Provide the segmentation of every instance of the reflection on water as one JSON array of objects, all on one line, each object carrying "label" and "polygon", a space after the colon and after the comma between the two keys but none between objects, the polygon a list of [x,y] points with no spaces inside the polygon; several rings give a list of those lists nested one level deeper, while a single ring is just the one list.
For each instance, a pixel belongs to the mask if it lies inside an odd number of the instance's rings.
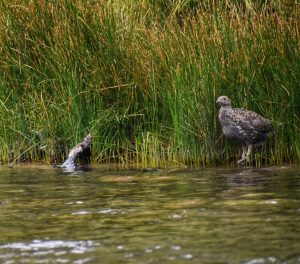
[{"label": "reflection on water", "polygon": [[110,167],[96,167],[89,170],[68,171],[56,168],[38,167],[34,168],[0,168],[0,263],[232,263],[254,264],[275,263],[300,263],[300,168],[274,167],[261,169],[245,168],[189,169],[144,171],[138,170],[120,170]]},{"label": "reflection on water", "polygon": [[[4,253],[1,257],[4,261],[4,263],[11,263],[11,259],[18,263],[31,263],[35,262],[42,263],[50,263],[48,262],[57,263],[68,263],[72,260],[66,256],[69,254],[75,254],[81,256],[73,263],[87,263],[91,261],[91,259],[87,253],[93,250],[95,247],[100,245],[100,243],[95,243],[92,241],[59,241],[61,240],[53,241],[49,240],[44,241],[38,240],[33,240],[32,242],[26,243],[22,243],[18,242],[1,245],[0,249],[5,250],[9,252],[18,252],[14,254],[12,253]],[[84,257],[79,255],[87,255]]]}]

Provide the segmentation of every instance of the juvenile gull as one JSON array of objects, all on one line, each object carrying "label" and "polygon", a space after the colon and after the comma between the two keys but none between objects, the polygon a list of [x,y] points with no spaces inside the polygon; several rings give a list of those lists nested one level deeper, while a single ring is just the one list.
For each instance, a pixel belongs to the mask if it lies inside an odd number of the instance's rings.
[{"label": "juvenile gull", "polygon": [[220,96],[217,100],[217,102],[221,107],[219,111],[218,117],[220,124],[222,128],[222,131],[226,138],[230,139],[242,144],[242,150],[243,150],[241,159],[237,161],[238,165],[242,164],[246,159],[248,161],[254,146],[258,146],[264,143],[267,137],[267,135],[272,129],[272,125],[271,121],[252,111],[244,109],[231,107],[231,100],[226,96]]}]

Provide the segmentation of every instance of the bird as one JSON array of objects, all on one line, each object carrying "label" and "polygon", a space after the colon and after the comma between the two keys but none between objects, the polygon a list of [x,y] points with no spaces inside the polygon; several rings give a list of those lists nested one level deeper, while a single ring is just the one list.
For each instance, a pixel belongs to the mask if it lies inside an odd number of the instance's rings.
[{"label": "bird", "polygon": [[242,165],[246,161],[250,162],[250,156],[252,152],[253,148],[261,145],[265,142],[267,138],[267,134],[273,130],[273,126],[271,121],[252,111],[240,108],[232,108],[231,104],[231,100],[226,96],[220,96],[216,101],[220,108],[218,115],[218,119],[225,137],[242,145],[242,155],[241,159],[237,161],[237,165]]}]

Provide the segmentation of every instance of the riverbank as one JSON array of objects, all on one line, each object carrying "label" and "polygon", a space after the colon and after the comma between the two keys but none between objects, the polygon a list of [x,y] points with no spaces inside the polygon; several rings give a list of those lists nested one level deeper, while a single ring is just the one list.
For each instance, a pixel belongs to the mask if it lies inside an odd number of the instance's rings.
[{"label": "riverbank", "polygon": [[65,159],[68,151],[91,131],[93,135],[92,164],[109,163],[127,164],[134,163],[146,167],[158,167],[168,163],[191,166],[233,165],[240,156],[240,149],[233,146],[223,138],[217,120],[218,107],[214,104],[219,95],[226,95],[231,98],[234,107],[243,107],[257,112],[274,122],[275,132],[253,158],[253,166],[286,163],[299,164],[300,158],[300,92],[299,81],[300,77],[299,32],[300,6],[291,2],[279,1],[262,6],[250,1],[238,5],[231,1],[223,1],[218,6],[205,1],[201,4],[191,1],[175,1],[170,5],[149,1],[133,2],[115,1],[104,4],[79,1],[61,1],[57,3],[23,0],[18,6],[4,0],[0,7],[0,53],[1,57],[0,66],[0,158],[3,164],[15,161],[42,161],[46,163],[60,163]]}]

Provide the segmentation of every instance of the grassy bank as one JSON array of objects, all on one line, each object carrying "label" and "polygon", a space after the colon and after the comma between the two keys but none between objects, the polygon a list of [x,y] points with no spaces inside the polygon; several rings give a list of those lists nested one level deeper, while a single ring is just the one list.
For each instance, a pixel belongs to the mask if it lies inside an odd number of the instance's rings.
[{"label": "grassy bank", "polygon": [[231,97],[234,107],[244,107],[258,112],[274,121],[275,131],[265,146],[255,157],[256,164],[300,163],[300,41],[300,5],[291,1],[268,1],[267,5],[248,1],[238,4],[233,1],[171,1],[104,1],[56,1],[13,1],[3,0],[0,5],[0,157],[3,163],[19,159],[39,160],[59,162],[59,153],[64,153],[91,131],[94,137],[93,154],[93,163],[111,162],[138,163],[147,166],[158,166],[166,164],[208,165],[233,163],[240,156],[239,149],[234,147],[222,137],[217,121],[218,106],[214,103],[220,94]]}]

